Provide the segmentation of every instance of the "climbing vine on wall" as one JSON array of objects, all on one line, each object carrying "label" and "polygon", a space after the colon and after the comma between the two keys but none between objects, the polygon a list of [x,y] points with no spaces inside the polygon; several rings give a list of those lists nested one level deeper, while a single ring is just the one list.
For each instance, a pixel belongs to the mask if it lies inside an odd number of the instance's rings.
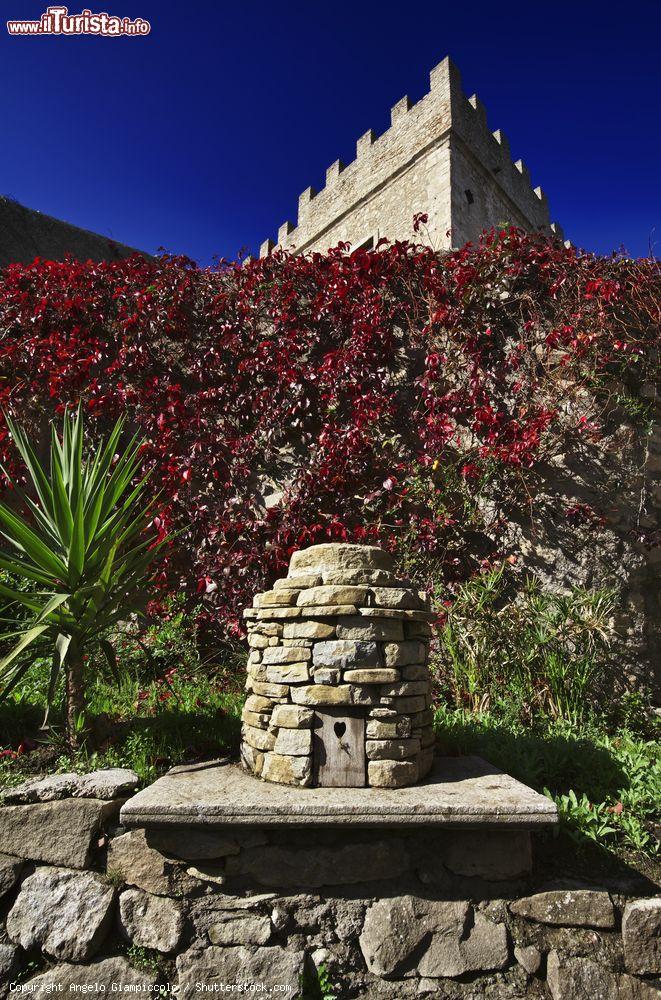
[{"label": "climbing vine on wall", "polygon": [[[449,582],[465,578],[499,554],[499,530],[514,510],[534,515],[538,464],[583,439],[599,445],[615,379],[635,388],[650,376],[658,344],[661,292],[658,264],[619,257],[598,258],[511,230],[486,234],[480,245],[442,254],[402,242],[356,253],[343,245],[324,255],[293,257],[279,252],[266,259],[202,270],[183,258],[144,259],[138,256],[116,263],[45,262],[10,266],[0,273],[0,406],[42,435],[50,417],[68,402],[83,399],[91,428],[101,434],[123,412],[146,439],[143,458],[161,495],[158,527],[183,529],[169,555],[160,585],[204,597],[209,621],[234,633],[253,593],[284,567],[293,549],[327,539],[375,542],[403,555],[415,570],[417,556]],[[0,420],[0,458],[9,470],[18,466],[4,421]]]}]

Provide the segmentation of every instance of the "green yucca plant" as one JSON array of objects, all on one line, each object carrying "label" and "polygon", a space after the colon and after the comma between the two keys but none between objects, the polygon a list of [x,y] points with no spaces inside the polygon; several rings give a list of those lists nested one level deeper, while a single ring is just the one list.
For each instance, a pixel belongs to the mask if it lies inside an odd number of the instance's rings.
[{"label": "green yucca plant", "polygon": [[14,643],[11,651],[0,660],[0,697],[5,696],[17,685],[30,666],[32,657],[22,655],[32,646],[35,653],[47,643],[52,651],[52,667],[47,694],[47,717],[61,671],[66,680],[66,731],[72,746],[84,739],[85,720],[84,655],[95,645],[101,648],[113,671],[116,666],[113,648],[106,637],[110,628],[136,611],[151,576],[150,565],[164,543],[148,532],[156,498],[146,498],[148,475],[138,480],[140,442],[135,435],[120,455],[116,455],[124,423],[120,418],[106,442],[90,457],[84,455],[84,428],[80,406],[75,414],[65,411],[62,438],[51,423],[50,468],[43,467],[23,431],[7,418],[7,424],[29,475],[32,497],[10,481],[27,518],[0,502],[0,533],[11,549],[0,552],[0,567],[13,576],[31,581],[31,592],[18,591],[0,582],[0,594],[11,606],[18,604],[29,612],[29,620],[0,638]]}]

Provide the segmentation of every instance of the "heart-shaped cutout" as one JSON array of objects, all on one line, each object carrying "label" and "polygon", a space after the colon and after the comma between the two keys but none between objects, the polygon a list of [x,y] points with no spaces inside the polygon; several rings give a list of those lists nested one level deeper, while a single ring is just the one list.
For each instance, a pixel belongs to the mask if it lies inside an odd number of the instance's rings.
[{"label": "heart-shaped cutout", "polygon": [[346,730],[346,722],[336,722],[334,725],[334,731],[339,740],[345,734]]}]

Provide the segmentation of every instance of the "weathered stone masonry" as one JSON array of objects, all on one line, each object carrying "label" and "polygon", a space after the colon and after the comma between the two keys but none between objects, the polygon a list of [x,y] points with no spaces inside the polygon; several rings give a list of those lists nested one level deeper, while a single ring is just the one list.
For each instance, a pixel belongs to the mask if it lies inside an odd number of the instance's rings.
[{"label": "weathered stone masonry", "polygon": [[390,555],[376,547],[327,543],[293,554],[288,577],[277,581],[271,591],[256,596],[253,608],[247,611],[250,650],[247,685],[248,696],[243,713],[242,760],[251,772],[267,780],[295,784],[401,787],[425,777],[431,767],[434,741],[427,660],[431,618],[426,597],[396,577]]},{"label": "weathered stone masonry", "polygon": [[[19,977],[31,996],[58,985],[67,996],[72,986],[147,991],[158,982],[195,993],[196,986],[245,982],[290,985],[289,998],[311,998],[314,970],[326,966],[337,997],[371,1000],[411,1000],[425,995],[492,1000],[549,999],[654,1000],[661,971],[661,898],[644,898],[644,888],[601,883],[537,885],[532,879],[529,836],[512,830],[338,829],[285,828],[194,822],[199,795],[191,791],[189,823],[137,825],[141,795],[158,802],[157,787],[170,788],[171,776],[125,802],[119,826],[119,809],[137,783],[131,772],[97,772],[82,783],[77,775],[63,776],[8,793],[0,810],[0,996],[4,1000]],[[307,797],[329,791],[271,786],[243,776],[260,790]],[[211,781],[215,769],[205,763],[178,775],[185,792],[199,774]],[[386,792],[390,797],[419,793],[412,788]],[[382,791],[352,789],[352,795],[382,795]],[[161,796],[165,810],[173,805],[172,794]],[[88,822],[79,824],[82,805]],[[147,949],[142,963],[136,949]]]},{"label": "weathered stone masonry", "polygon": [[[318,193],[310,186],[299,197],[297,223],[285,222],[278,231],[277,245],[300,252],[323,251],[345,240],[354,246],[375,245],[380,238],[423,241],[439,250],[477,240],[482,230],[508,222],[529,231],[562,237],[562,229],[550,220],[547,198],[539,187],[533,189],[527,168],[520,159],[513,163],[507,140],[500,130],[489,131],[484,107],[477,96],[464,97],[459,71],[448,57],[430,72],[430,92],[413,106],[405,96],[391,110],[391,127],[378,138],[371,129],[356,142],[356,159],[346,166],[338,159],[327,169],[325,185]],[[428,215],[427,225],[415,234],[412,220],[418,212]],[[275,246],[269,239],[263,243],[259,255],[266,256]]]}]

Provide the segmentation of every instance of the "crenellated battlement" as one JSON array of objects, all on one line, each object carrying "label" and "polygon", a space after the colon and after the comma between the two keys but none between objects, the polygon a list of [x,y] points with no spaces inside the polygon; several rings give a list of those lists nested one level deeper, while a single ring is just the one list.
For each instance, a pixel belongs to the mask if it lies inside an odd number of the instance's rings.
[{"label": "crenellated battlement", "polygon": [[[356,245],[379,238],[402,239],[412,236],[413,215],[419,211],[429,215],[429,231],[448,246],[447,230],[452,229],[455,246],[487,227],[507,220],[534,231],[561,232],[550,225],[547,201],[540,187],[532,189],[529,173],[522,160],[512,161],[508,142],[501,131],[490,132],[485,109],[476,94],[467,99],[462,91],[459,71],[447,57],[430,72],[430,90],[415,104],[405,95],[391,109],[391,126],[378,136],[371,128],[356,141],[356,157],[346,165],[337,160],[327,168],[324,186],[318,191],[309,186],[299,197],[296,223],[285,221],[278,231],[278,245],[299,251],[324,249],[344,239]],[[261,244],[260,257],[269,254],[275,245],[270,239]],[[468,176],[476,190],[461,185]],[[491,217],[499,210],[503,217]]]}]

